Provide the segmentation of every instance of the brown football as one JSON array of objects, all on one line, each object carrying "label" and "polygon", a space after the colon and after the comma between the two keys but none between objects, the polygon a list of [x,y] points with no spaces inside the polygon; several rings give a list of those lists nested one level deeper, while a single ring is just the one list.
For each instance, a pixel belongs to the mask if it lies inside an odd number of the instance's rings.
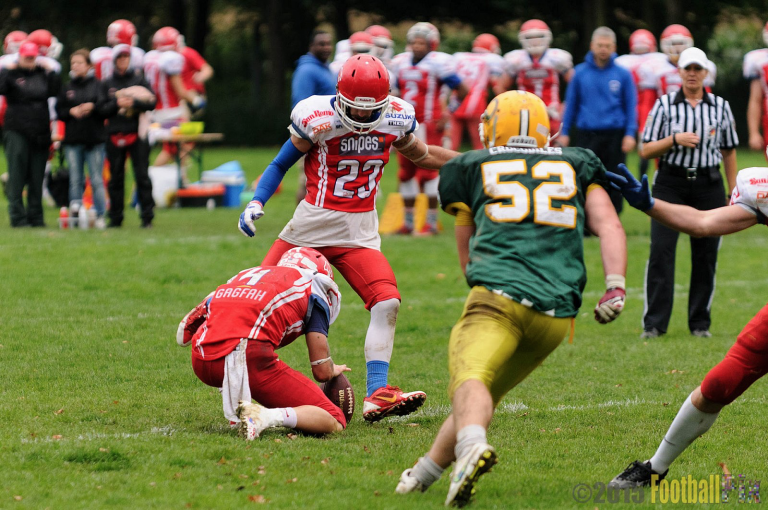
[{"label": "brown football", "polygon": [[355,407],[355,399],[353,389],[347,378],[342,373],[340,375],[321,385],[322,390],[332,403],[341,409],[346,418],[347,424],[351,421]]}]

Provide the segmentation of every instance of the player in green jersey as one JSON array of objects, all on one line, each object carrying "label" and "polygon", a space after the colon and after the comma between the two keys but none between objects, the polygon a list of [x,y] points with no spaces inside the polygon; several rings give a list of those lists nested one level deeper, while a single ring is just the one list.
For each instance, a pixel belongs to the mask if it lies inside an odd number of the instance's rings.
[{"label": "player in green jersey", "polygon": [[595,319],[602,323],[612,322],[624,308],[627,254],[625,233],[603,185],[606,170],[592,151],[579,148],[549,148],[549,121],[544,103],[533,94],[514,90],[495,97],[480,120],[485,149],[469,152],[451,160],[441,168],[439,190],[442,208],[457,217],[455,230],[460,264],[472,288],[459,321],[452,330],[449,343],[450,394],[454,411],[445,421],[430,451],[402,474],[396,492],[425,491],[455,461],[446,505],[463,506],[470,502],[476,480],[496,463],[496,450],[486,440],[486,429],[501,398],[530,374],[565,338],[579,309],[586,280],[583,258],[583,234],[586,227],[599,238],[607,290],[595,309]]}]

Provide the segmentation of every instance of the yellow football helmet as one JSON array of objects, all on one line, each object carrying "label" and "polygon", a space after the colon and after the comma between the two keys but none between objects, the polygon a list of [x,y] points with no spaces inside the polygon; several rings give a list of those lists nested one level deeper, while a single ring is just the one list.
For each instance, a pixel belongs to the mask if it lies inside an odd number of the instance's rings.
[{"label": "yellow football helmet", "polygon": [[529,92],[515,90],[505,92],[495,97],[489,104],[482,116],[479,128],[481,140],[486,148],[501,146],[544,147],[548,145],[550,132],[550,126],[549,117],[544,102],[537,96]]}]

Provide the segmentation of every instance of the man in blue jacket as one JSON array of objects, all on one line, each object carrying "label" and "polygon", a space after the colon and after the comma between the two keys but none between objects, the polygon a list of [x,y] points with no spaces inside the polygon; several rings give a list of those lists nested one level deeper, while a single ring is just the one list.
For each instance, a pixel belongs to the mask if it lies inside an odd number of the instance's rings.
[{"label": "man in blue jacket", "polygon": [[335,78],[329,69],[328,61],[333,47],[330,34],[324,31],[316,30],[312,34],[310,41],[309,52],[299,58],[292,80],[292,109],[300,101],[314,95],[334,95],[336,91],[336,82]]},{"label": "man in blue jacket", "polygon": [[[336,78],[329,69],[328,61],[332,52],[333,46],[331,37],[329,33],[321,30],[315,30],[310,38],[309,52],[299,58],[292,79],[291,107],[294,108],[298,102],[315,95],[336,95]],[[306,194],[306,178],[304,172],[299,172],[298,185],[296,196],[297,205],[303,200]],[[300,165],[304,164],[302,158]]]},{"label": "man in blue jacket", "polygon": [[[625,162],[626,154],[634,148],[637,125],[636,105],[637,101],[636,88],[630,72],[614,63],[616,56],[616,37],[614,31],[607,27],[599,27],[593,32],[590,47],[584,62],[576,66],[574,76],[568,87],[566,98],[566,105],[561,135],[557,141],[563,146],[568,146],[570,142],[570,131],[574,124],[578,131],[572,145],[592,149],[607,169],[612,170],[619,164]],[[622,211],[622,196],[614,190],[609,190],[612,202],[618,213]]]}]

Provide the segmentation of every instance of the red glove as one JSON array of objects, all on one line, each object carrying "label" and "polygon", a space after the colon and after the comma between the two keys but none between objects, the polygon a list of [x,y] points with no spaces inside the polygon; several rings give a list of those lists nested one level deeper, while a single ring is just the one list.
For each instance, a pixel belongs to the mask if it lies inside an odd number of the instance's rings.
[{"label": "red glove", "polygon": [[207,317],[206,299],[189,312],[180,323],[178,327],[176,337],[177,343],[181,346],[188,346],[191,342],[193,337],[200,326],[204,323]]},{"label": "red glove", "polygon": [[624,308],[626,293],[624,289],[617,287],[608,289],[597,305],[594,312],[596,321],[602,324],[606,324],[616,319]]}]

